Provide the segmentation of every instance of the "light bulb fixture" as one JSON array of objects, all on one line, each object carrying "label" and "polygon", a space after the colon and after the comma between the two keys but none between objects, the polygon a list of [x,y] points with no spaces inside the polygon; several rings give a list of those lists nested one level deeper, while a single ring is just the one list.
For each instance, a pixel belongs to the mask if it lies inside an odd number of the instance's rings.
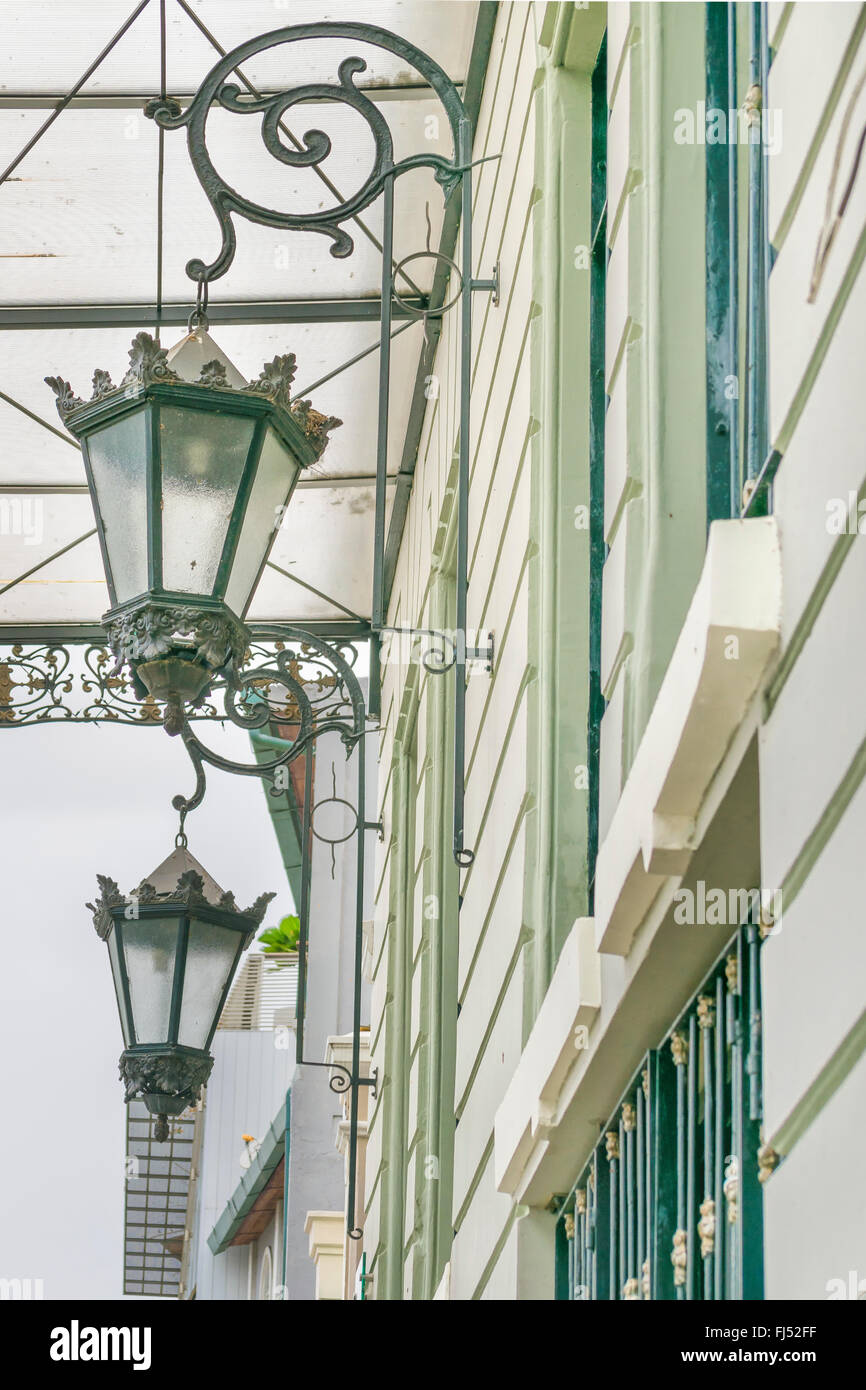
[{"label": "light bulb fixture", "polygon": [[61,420],[81,444],[112,607],[102,618],[118,670],[128,665],[138,697],[150,695],[165,704],[168,732],[179,733],[185,705],[202,701],[216,674],[236,683],[250,639],[244,619],[299,474],[319,459],[338,420],[315,411],[308,400],[294,400],[289,392],[295,373],[295,354],[276,356],[248,383],[209,335],[204,314],[193,314],[189,333],[169,351],[143,331],[134,338],[129,354],[130,367],[118,387],[104,370],[94,372],[92,397],[85,403],[60,376],[44,378],[54,391]]},{"label": "light bulb fixture", "polygon": [[232,893],[223,891],[188,850],[182,833],[172,854],[126,896],[114,880],[98,874],[100,896],[96,903],[88,903],[98,935],[107,945],[125,1046],[119,1064],[127,1101],[140,1096],[156,1120],[155,1139],[168,1139],[168,1119],[194,1104],[211,1071],[214,1061],[209,1049],[241,955],[249,945],[275,893],[263,893],[248,910],[239,911]]}]

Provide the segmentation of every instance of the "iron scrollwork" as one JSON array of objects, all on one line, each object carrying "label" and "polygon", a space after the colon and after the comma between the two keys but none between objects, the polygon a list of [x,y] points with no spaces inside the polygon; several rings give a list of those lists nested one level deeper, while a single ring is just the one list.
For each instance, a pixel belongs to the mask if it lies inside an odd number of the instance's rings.
[{"label": "iron scrollwork", "polygon": [[[227,273],[236,252],[235,214],[265,226],[317,232],[331,238],[331,256],[342,258],[351,255],[355,244],[342,224],[358,215],[377,198],[387,181],[417,167],[430,167],[447,197],[460,182],[462,171],[457,155],[459,126],[466,113],[452,81],[435,60],[398,35],[365,23],[324,22],[291,26],[261,35],[235,48],[212,68],[185,111],[169,98],[154,98],[144,112],[166,131],[186,127],[190,160],[221,227],[222,247],[209,265],[199,258],[190,259],[185,270],[190,278],[202,285]],[[318,168],[332,152],[331,138],[321,129],[307,130],[300,148],[290,148],[282,138],[282,118],[292,107],[322,100],[339,102],[355,110],[369,126],[374,146],[372,166],[364,182],[353,194],[332,207],[296,213],[270,209],[245,197],[219,174],[207,149],[206,124],[214,103],[235,115],[261,115],[261,136],[266,149],[276,160],[293,168]],[[367,69],[364,59],[352,55],[338,65],[338,82],[309,83],[263,96],[246,94],[230,79],[241,63],[264,51],[304,40],[327,38],[354,40],[392,52],[419,72],[442,103],[452,131],[454,158],[432,153],[415,154],[395,162],[392,137],[387,121],[370,98],[354,84],[356,77]]]},{"label": "iron scrollwork", "polygon": [[[86,723],[104,722],[135,727],[152,727],[164,724],[164,704],[138,690],[128,671],[115,671],[115,658],[106,643],[66,643],[15,643],[0,647],[0,729],[34,726],[51,722]],[[280,627],[266,640],[254,625],[252,639],[243,654],[243,669],[238,682],[216,677],[206,698],[186,711],[189,722],[228,721],[244,729],[262,728],[272,717],[292,724],[299,712],[286,684],[286,676],[303,677],[307,696],[320,726],[324,718],[339,721],[348,699],[324,651],[336,650],[351,667],[356,650],[349,642],[325,644],[314,651],[307,636],[287,652],[286,628]]]},{"label": "iron scrollwork", "polygon": [[[161,725],[164,715],[163,706],[151,697],[141,698],[128,674],[114,671],[115,659],[106,644],[14,643],[0,650],[0,728],[25,727],[54,722],[84,723],[105,722],[141,727]],[[212,699],[208,699],[192,713],[195,719],[212,719],[220,716]]]},{"label": "iron scrollwork", "polygon": [[[206,789],[204,763],[228,772],[271,780],[270,794],[279,796],[285,788],[274,784],[272,775],[305,752],[314,740],[329,732],[338,732],[348,754],[363,737],[366,726],[366,710],[363,696],[348,656],[349,643],[342,652],[339,644],[327,643],[302,630],[284,627],[273,629],[274,647],[263,663],[246,668],[237,679],[230,674],[224,681],[224,716],[240,728],[258,731],[275,719],[290,725],[295,732],[286,749],[270,760],[243,765],[206,748],[185,717],[178,731],[196,771],[196,785],[191,797],[175,796],[172,804],[184,817],[201,803]],[[259,629],[265,635],[270,629]]]}]

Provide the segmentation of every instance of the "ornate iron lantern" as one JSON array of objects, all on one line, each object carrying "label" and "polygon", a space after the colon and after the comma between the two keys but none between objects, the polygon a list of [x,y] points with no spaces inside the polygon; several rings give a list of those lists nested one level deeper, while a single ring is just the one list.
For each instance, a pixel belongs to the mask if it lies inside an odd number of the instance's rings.
[{"label": "ornate iron lantern", "polygon": [[262,894],[248,910],[240,912],[231,893],[223,891],[189,852],[180,836],[178,848],[127,897],[113,880],[99,874],[100,896],[96,904],[88,903],[98,935],[107,943],[125,1047],[120,1059],[120,1073],[126,1089],[126,1101],[141,1095],[149,1111],[158,1117],[154,1136],[160,1141],[168,1138],[168,1119],[194,1103],[213,1066],[210,1045],[242,952],[248,947],[274,894]]},{"label": "ornate iron lantern", "polygon": [[128,664],[140,699],[147,693],[166,704],[166,728],[179,732],[184,703],[203,699],[215,674],[235,681],[250,639],[243,620],[300,471],[320,458],[330,430],[341,423],[289,395],[296,367],[294,354],[275,357],[249,384],[213,341],[201,315],[186,337],[168,352],[143,331],[135,337],[129,354],[130,368],[118,387],[102,369],[94,372],[92,398],[86,403],[60,377],[48,377],[63,423],[81,442],[111,602],[103,620],[118,667]]}]

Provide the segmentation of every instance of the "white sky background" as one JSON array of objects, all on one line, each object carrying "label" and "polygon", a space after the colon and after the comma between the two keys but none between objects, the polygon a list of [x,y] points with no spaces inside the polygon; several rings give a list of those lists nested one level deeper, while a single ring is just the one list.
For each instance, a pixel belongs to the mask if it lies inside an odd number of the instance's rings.
[{"label": "white sky background", "polygon": [[[178,820],[170,800],[175,793],[191,794],[196,778],[182,743],[157,728],[70,725],[0,730],[3,791],[0,836],[4,912],[0,980],[0,1277],[43,1279],[45,1298],[103,1299],[119,1297],[122,1289],[125,1111],[116,1063],[123,1047],[106,947],[97,937],[84,902],[95,900],[97,871],[116,879],[123,892],[133,888],[172,851]],[[261,781],[206,768],[208,788],[203,804],[186,820],[190,850],[244,908],[262,891],[278,892],[262,926],[273,925],[293,907]],[[209,723],[198,725],[205,743],[240,762],[254,762],[246,733]]]}]

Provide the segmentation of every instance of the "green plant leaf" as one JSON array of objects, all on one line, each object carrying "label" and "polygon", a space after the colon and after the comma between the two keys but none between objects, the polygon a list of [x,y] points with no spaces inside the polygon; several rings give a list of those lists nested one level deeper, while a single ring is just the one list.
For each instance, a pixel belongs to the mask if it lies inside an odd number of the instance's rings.
[{"label": "green plant leaf", "polygon": [[257,940],[262,946],[265,953],[273,954],[297,951],[300,931],[300,922],[298,916],[288,915],[281,920],[277,927],[268,928],[259,935]]}]

